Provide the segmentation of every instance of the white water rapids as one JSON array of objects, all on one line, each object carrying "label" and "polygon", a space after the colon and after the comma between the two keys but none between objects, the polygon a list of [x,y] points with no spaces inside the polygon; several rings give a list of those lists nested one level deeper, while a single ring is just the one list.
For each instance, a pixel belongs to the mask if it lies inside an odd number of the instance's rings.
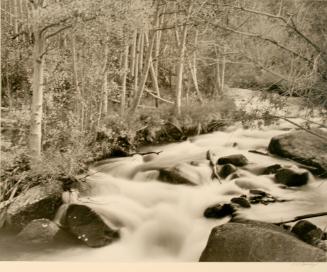
[{"label": "white water rapids", "polygon": [[[80,202],[93,208],[109,224],[120,228],[121,238],[112,244],[101,248],[89,248],[81,244],[58,249],[50,249],[39,251],[30,251],[26,249],[9,259],[18,260],[51,261],[102,261],[179,262],[197,262],[206,244],[211,230],[215,226],[228,222],[230,218],[218,219],[208,219],[203,216],[204,210],[213,204],[227,202],[233,197],[249,194],[249,188],[260,188],[276,197],[292,200],[287,202],[266,205],[260,204],[252,205],[251,209],[239,209],[239,217],[272,222],[277,222],[289,219],[299,215],[322,212],[327,210],[327,181],[319,180],[313,177],[307,185],[294,189],[282,189],[273,180],[273,175],[256,176],[248,171],[241,170],[239,178],[232,180],[223,180],[221,184],[210,179],[211,172],[205,157],[209,149],[219,156],[241,153],[249,159],[251,165],[268,166],[277,163],[288,165],[293,162],[247,152],[252,149],[266,149],[271,138],[286,131],[269,128],[271,129],[251,130],[237,129],[194,137],[184,142],[148,148],[144,151],[164,151],[150,161],[145,163],[139,154],[133,157],[116,159],[93,170],[101,172],[95,172],[88,179],[91,189],[88,194],[79,198]],[[146,170],[166,166],[173,166],[179,163],[184,163],[185,167],[193,167],[195,179],[201,184],[196,186],[168,184],[151,179],[153,172]],[[327,224],[327,217],[317,217],[309,220],[325,230]],[[199,166],[189,166],[191,161],[199,161]],[[0,244],[0,252],[5,250],[5,244]]]}]

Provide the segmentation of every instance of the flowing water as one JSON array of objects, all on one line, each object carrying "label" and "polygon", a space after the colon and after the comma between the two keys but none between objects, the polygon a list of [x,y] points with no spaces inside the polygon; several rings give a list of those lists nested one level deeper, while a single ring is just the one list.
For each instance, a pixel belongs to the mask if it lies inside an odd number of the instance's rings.
[{"label": "flowing water", "polygon": [[[234,180],[212,181],[210,168],[205,158],[209,149],[219,156],[242,153],[250,160],[250,166],[267,166],[277,163],[289,165],[293,162],[247,152],[252,149],[265,149],[272,137],[286,131],[270,128],[258,130],[231,129],[224,132],[220,132],[194,137],[185,142],[147,148],[142,151],[162,151],[158,156],[154,156],[146,163],[140,154],[133,157],[114,159],[93,169],[93,174],[87,179],[91,189],[84,195],[80,195],[78,201],[93,208],[108,224],[116,228],[120,228],[121,234],[120,240],[102,248],[89,248],[81,244],[76,244],[38,249],[15,246],[14,238],[0,240],[0,258],[4,260],[67,261],[143,261],[196,262],[205,246],[212,227],[228,222],[230,218],[218,219],[205,219],[203,213],[206,208],[214,204],[228,202],[233,197],[249,193],[249,188],[260,188],[277,197],[289,200],[288,202],[274,203],[269,205],[257,204],[248,209],[239,209],[239,217],[274,222],[290,219],[295,216],[311,213],[327,211],[327,182],[313,177],[307,185],[297,189],[282,189],[273,180],[273,175],[257,176],[246,170],[240,170],[240,177]],[[155,180],[155,169],[178,165],[193,179],[197,186],[169,184]],[[327,217],[317,217],[309,220],[322,228],[327,227]],[[197,161],[191,166],[190,161]]]}]

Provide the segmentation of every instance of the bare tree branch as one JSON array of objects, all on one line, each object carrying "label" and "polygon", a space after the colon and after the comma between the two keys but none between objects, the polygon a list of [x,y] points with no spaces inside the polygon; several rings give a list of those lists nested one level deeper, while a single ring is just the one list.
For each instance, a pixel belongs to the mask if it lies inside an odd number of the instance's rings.
[{"label": "bare tree branch", "polygon": [[[280,13],[277,15],[261,11],[246,8],[242,6],[235,6],[226,4],[225,6],[230,7],[234,9],[242,10],[242,11],[267,17],[276,19],[282,21],[287,27],[291,29],[314,48],[318,53],[320,53],[326,57],[327,53],[324,51],[314,42],[302,32],[299,30],[294,21],[291,14],[288,18],[287,18],[280,15]],[[327,62],[327,58],[324,58],[324,61]]]}]

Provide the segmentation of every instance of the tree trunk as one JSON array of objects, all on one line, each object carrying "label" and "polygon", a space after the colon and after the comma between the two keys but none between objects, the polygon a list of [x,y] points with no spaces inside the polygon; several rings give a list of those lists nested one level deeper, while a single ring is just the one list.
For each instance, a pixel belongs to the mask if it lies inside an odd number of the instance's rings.
[{"label": "tree trunk", "polygon": [[221,94],[225,93],[224,92],[224,88],[225,76],[225,65],[226,61],[225,52],[225,48],[224,46],[223,53],[222,67],[221,84]]},{"label": "tree trunk", "polygon": [[[179,115],[181,114],[181,106],[182,94],[183,80],[184,60],[185,52],[188,27],[187,23],[192,9],[192,3],[190,0],[183,29],[182,33],[182,37],[180,42],[179,55],[176,72],[177,78],[175,96],[176,94],[175,106],[176,104],[176,114]],[[178,37],[176,37],[177,42],[178,41]],[[177,30],[176,33],[178,33]]]},{"label": "tree trunk", "polygon": [[138,34],[137,37],[137,43],[136,50],[135,63],[134,80],[134,90],[133,99],[137,92],[138,86],[138,81],[139,71],[138,73],[139,65],[139,60],[140,38],[140,34]]},{"label": "tree trunk", "polygon": [[135,74],[135,63],[136,53],[137,37],[137,31],[135,28],[133,35],[133,40],[131,50],[131,61],[130,72],[133,77]]},{"label": "tree trunk", "polygon": [[108,110],[108,58],[109,50],[107,42],[105,45],[105,57],[104,55],[105,61],[103,69],[103,91],[102,108],[102,116],[105,117],[107,116]]},{"label": "tree trunk", "polygon": [[32,85],[33,93],[32,97],[31,118],[31,125],[30,130],[29,143],[30,153],[33,165],[39,161],[41,157],[42,124],[42,120],[43,92],[43,87],[44,65],[44,45],[45,41],[43,36],[39,33],[38,29],[34,29],[34,35],[35,39],[33,47],[33,76]]},{"label": "tree trunk", "polygon": [[[159,98],[160,96],[160,91],[158,83],[157,74],[156,74],[152,59],[152,57],[151,56],[150,65],[150,73],[152,81],[153,88],[154,88],[156,93]],[[145,37],[147,49],[149,49],[149,44],[147,33],[145,33]],[[155,98],[155,106],[158,107],[159,105],[159,103],[158,98]]]},{"label": "tree trunk", "polygon": [[196,56],[197,44],[198,34],[198,30],[195,30],[195,34],[194,43],[195,49],[193,53],[192,64],[192,68],[191,68],[193,71],[192,75],[194,83],[194,85],[198,98],[201,104],[202,102],[203,104],[203,100],[199,89],[197,77],[197,65]]},{"label": "tree trunk", "polygon": [[11,83],[9,78],[8,65],[6,65],[6,93],[8,101],[9,112],[13,111],[12,110],[12,104],[11,87]]},{"label": "tree trunk", "polygon": [[216,92],[217,98],[221,93],[221,87],[220,70],[220,66],[218,58],[216,62],[215,77]]},{"label": "tree trunk", "polygon": [[140,49],[139,58],[139,74],[142,75],[143,71],[143,62],[144,46],[144,32],[142,29],[140,32],[140,46],[139,51]]},{"label": "tree trunk", "polygon": [[79,120],[80,121],[82,120],[83,112],[83,102],[82,95],[79,84],[78,75],[77,61],[76,44],[76,38],[74,34],[72,36],[72,51],[73,71],[73,75],[74,85],[76,93],[76,113]]},{"label": "tree trunk", "polygon": [[176,107],[176,111],[177,115],[181,115],[181,107],[183,78],[184,61],[185,49],[186,40],[188,28],[186,24],[183,29],[182,38],[180,45],[179,55],[179,59],[177,65],[176,74],[177,76],[176,89],[175,93],[176,97],[175,103]]},{"label": "tree trunk", "polygon": [[[161,36],[162,32],[159,30],[157,31],[156,32],[156,37],[154,55],[154,70],[156,75],[158,76],[159,58],[160,46],[161,40]],[[164,14],[160,15],[162,16],[160,18],[159,7],[159,2],[158,0],[157,7],[156,16],[155,20],[156,22],[156,26],[158,29],[163,25],[164,19]],[[165,5],[162,12],[164,13],[166,9]]]},{"label": "tree trunk", "polygon": [[123,67],[124,71],[122,81],[122,88],[121,99],[121,103],[120,108],[121,116],[124,116],[125,109],[125,105],[126,89],[126,85],[128,70],[128,60],[129,46],[127,45],[125,45],[125,50],[124,54]]},{"label": "tree trunk", "polygon": [[154,45],[155,37],[155,33],[152,33],[151,36],[150,40],[150,44],[146,55],[146,58],[144,70],[141,79],[140,84],[139,86],[131,107],[130,112],[133,113],[135,112],[140,102],[145,86],[148,74],[151,64],[151,58],[152,52]]},{"label": "tree trunk", "polygon": [[216,64],[215,67],[215,83],[214,81],[215,95],[218,97],[221,93],[221,83],[220,70],[219,55],[217,49],[217,47],[215,47]]}]

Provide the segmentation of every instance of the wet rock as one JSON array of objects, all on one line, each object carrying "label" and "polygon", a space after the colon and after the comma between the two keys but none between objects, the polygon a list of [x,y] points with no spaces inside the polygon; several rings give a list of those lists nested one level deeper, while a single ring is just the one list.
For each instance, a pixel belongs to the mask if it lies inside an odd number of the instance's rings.
[{"label": "wet rock", "polygon": [[236,167],[232,164],[227,164],[223,165],[220,169],[219,174],[220,177],[225,178],[231,174],[236,172],[237,171],[237,167]]},{"label": "wet rock", "polygon": [[248,200],[244,197],[234,197],[236,198],[232,198],[231,201],[233,203],[240,205],[242,207],[246,208],[250,208],[251,206]]},{"label": "wet rock", "polygon": [[73,204],[68,207],[66,215],[66,223],[68,231],[72,234],[77,238],[82,241],[87,245],[91,247],[100,247],[105,246],[117,240],[120,236],[119,231],[111,228],[103,221],[101,217],[97,214],[90,208],[83,205]]},{"label": "wet rock", "polygon": [[[141,174],[142,180],[148,181],[149,180],[154,180],[158,179],[158,178],[160,174],[159,170],[151,170],[147,171],[138,173],[134,179],[138,179],[138,174]],[[141,180],[140,177],[139,179]]]},{"label": "wet rock", "polygon": [[301,220],[296,223],[293,227],[291,231],[301,240],[314,246],[322,247],[323,250],[327,250],[327,249],[322,241],[323,238],[325,238],[325,233],[319,228],[317,226],[306,220]]},{"label": "wet rock", "polygon": [[204,217],[209,218],[221,218],[226,216],[230,216],[236,211],[234,207],[230,204],[218,204],[207,208],[204,212]]},{"label": "wet rock", "polygon": [[216,227],[212,230],[205,248],[200,257],[200,262],[289,262],[322,262],[327,260],[325,252],[319,249],[305,243],[289,234],[281,228],[276,231],[276,226],[268,227],[261,224],[229,223]]},{"label": "wet rock", "polygon": [[256,204],[260,203],[266,205],[267,205],[270,203],[278,202],[282,202],[282,200],[280,200],[265,192],[261,190],[255,189],[253,189],[249,191],[251,195],[249,196],[249,200],[251,204]]},{"label": "wet rock", "polygon": [[267,194],[267,193],[261,190],[256,189],[252,189],[248,191],[251,192],[249,193],[256,195],[266,196]]},{"label": "wet rock", "polygon": [[27,224],[21,232],[17,236],[19,240],[25,243],[40,244],[46,244],[52,242],[56,236],[60,229],[59,228],[57,224],[56,224],[52,221],[48,219],[42,218],[44,219],[38,219],[34,220]]},{"label": "wet rock", "polygon": [[174,184],[198,185],[200,185],[207,180],[211,180],[212,170],[208,165],[194,166],[188,163],[181,163],[173,167],[166,169],[160,169],[160,173],[158,179],[158,180],[169,183]]},{"label": "wet rock", "polygon": [[244,155],[240,154],[234,154],[232,155],[226,156],[219,158],[217,162],[219,165],[228,164],[232,164],[236,166],[243,166],[249,163],[248,162],[247,158]]},{"label": "wet rock", "polygon": [[25,192],[20,194],[9,207],[7,211],[7,216],[6,221],[11,228],[14,229],[20,230],[30,222],[35,219],[45,218],[52,220],[54,217],[58,208],[59,208],[62,203],[62,198],[61,198],[63,190],[61,182],[56,182],[58,183],[44,184],[33,187]]},{"label": "wet rock", "polygon": [[[308,166],[312,166],[316,168],[316,170],[312,170],[312,174],[327,176],[327,144],[326,140],[320,138],[305,131],[295,131],[276,136],[271,139],[268,149],[270,153],[278,155],[282,157],[288,158]],[[327,132],[320,129],[314,129],[313,131],[318,134],[326,138],[327,138]]]},{"label": "wet rock", "polygon": [[280,183],[287,186],[302,186],[308,183],[309,179],[309,172],[298,168],[293,167],[291,168],[282,168],[276,171],[275,178],[276,182]]},{"label": "wet rock", "polygon": [[274,165],[269,166],[264,169],[262,174],[264,175],[275,174],[281,167],[282,169],[282,166],[278,164],[274,164]]},{"label": "wet rock", "polygon": [[234,217],[229,221],[232,223],[238,223],[245,224],[257,227],[268,229],[270,229],[274,231],[280,232],[296,237],[295,235],[287,230],[282,226],[277,225],[270,223],[265,222],[256,220],[246,219],[238,217]]}]

